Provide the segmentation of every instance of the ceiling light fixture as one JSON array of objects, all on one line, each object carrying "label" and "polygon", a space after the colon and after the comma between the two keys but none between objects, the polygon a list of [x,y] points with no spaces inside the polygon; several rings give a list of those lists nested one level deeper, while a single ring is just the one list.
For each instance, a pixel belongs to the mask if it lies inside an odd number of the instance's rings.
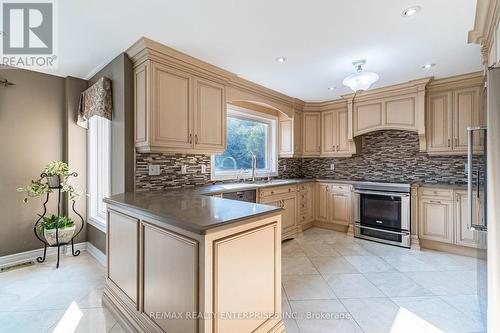
[{"label": "ceiling light fixture", "polygon": [[429,63],[422,66],[423,69],[429,69],[437,65],[434,63]]},{"label": "ceiling light fixture", "polygon": [[287,59],[284,57],[280,57],[276,58],[276,60],[278,63],[282,63],[286,62]]},{"label": "ceiling light fixture", "polygon": [[363,71],[362,67],[366,62],[366,60],[359,60],[352,63],[356,68],[357,73],[350,75],[344,79],[342,83],[349,88],[355,92],[362,91],[369,89],[371,85],[379,80],[379,75],[375,73]]},{"label": "ceiling light fixture", "polygon": [[401,15],[403,16],[401,17],[410,17],[416,15],[421,9],[421,7],[419,6],[413,6],[404,10]]},{"label": "ceiling light fixture", "polygon": [[328,87],[328,90],[332,91],[336,89],[336,87],[330,86],[332,87]]}]

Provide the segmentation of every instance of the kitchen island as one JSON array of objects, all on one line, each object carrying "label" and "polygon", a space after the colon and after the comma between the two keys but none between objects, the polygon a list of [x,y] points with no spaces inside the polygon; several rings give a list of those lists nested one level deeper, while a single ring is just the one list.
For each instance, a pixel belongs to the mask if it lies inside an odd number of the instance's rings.
[{"label": "kitchen island", "polygon": [[176,191],[149,193],[124,193],[105,199],[108,208],[106,285],[103,296],[103,302],[128,330],[140,332],[201,332],[205,333],[262,332],[286,332],[281,317],[281,208],[202,195],[196,191],[181,190]]}]

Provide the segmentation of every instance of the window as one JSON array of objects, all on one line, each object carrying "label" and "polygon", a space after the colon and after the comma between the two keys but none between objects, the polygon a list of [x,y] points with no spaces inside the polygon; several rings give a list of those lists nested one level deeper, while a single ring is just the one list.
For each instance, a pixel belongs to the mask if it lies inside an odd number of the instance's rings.
[{"label": "window", "polygon": [[252,155],[256,156],[256,176],[261,177],[277,174],[277,149],[276,145],[277,117],[275,117],[231,106],[228,110],[227,119],[227,148],[223,154],[212,156],[212,180],[235,179],[239,177],[246,178],[251,176],[252,162]]},{"label": "window", "polygon": [[104,118],[98,116],[94,116],[88,120],[89,127],[87,135],[87,152],[88,172],[87,177],[89,197],[88,204],[88,219],[89,223],[102,231],[106,232],[106,206],[103,202],[103,198],[109,196],[110,192],[110,121]]}]

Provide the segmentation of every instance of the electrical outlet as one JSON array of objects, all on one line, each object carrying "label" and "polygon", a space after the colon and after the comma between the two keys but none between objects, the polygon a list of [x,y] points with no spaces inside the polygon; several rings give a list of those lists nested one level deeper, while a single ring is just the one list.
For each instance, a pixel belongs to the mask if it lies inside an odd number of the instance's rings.
[{"label": "electrical outlet", "polygon": [[161,171],[160,169],[160,165],[152,165],[151,163],[148,167],[148,174],[151,176],[156,176],[160,175]]},{"label": "electrical outlet", "polygon": [[201,173],[204,174],[206,173],[206,165],[202,164],[201,167]]},{"label": "electrical outlet", "polygon": [[181,174],[187,174],[187,167],[186,165],[182,165],[181,168]]},{"label": "electrical outlet", "polygon": [[330,170],[332,170],[332,172],[335,168],[335,166],[332,162],[332,164],[330,164]]},{"label": "electrical outlet", "polygon": [[287,167],[285,164],[283,167],[283,171],[287,171]]}]

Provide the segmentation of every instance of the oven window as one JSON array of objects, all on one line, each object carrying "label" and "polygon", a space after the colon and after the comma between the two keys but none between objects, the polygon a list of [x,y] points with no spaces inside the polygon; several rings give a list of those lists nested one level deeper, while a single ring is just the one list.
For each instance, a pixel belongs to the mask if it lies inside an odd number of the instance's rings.
[{"label": "oven window", "polygon": [[401,197],[381,195],[361,194],[361,204],[360,206],[361,210],[360,214],[361,220],[361,224],[366,224],[383,228],[399,230],[401,229]]}]

